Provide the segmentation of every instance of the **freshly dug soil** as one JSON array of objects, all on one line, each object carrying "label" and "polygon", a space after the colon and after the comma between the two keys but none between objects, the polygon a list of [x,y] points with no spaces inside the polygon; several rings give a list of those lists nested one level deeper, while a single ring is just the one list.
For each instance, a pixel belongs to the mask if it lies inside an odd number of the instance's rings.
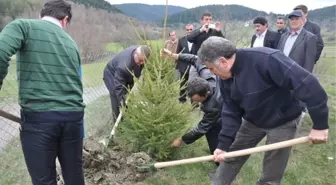
[{"label": "freshly dug soil", "polygon": [[[136,167],[137,165],[151,163],[152,159],[144,152],[136,153],[129,153],[122,149],[120,146],[116,145],[106,149],[100,144],[96,141],[91,139],[86,139],[84,146],[84,150],[88,152],[82,156],[84,156],[84,168],[85,174],[86,184],[91,185],[133,185],[144,180],[144,179],[149,176],[154,172],[150,169],[139,169]],[[60,180],[58,184],[61,185],[64,183]]]}]

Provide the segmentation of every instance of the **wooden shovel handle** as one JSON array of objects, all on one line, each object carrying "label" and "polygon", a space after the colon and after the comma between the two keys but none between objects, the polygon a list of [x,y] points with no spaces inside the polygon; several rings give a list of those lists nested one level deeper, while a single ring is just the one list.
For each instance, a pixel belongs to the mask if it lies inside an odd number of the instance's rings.
[{"label": "wooden shovel handle", "polygon": [[0,116],[15,122],[21,124],[21,119],[19,117],[7,112],[0,109]]},{"label": "wooden shovel handle", "polygon": [[[230,158],[243,156],[252,154],[262,152],[289,147],[300,144],[308,143],[309,139],[308,140],[308,136],[304,137],[302,137],[294,139],[276,143],[247,149],[230,152],[223,154],[225,158]],[[209,161],[214,160],[214,155],[211,155],[207,156],[192,158],[180,160],[165,162],[154,163],[155,168],[161,168],[181,165],[194,163],[201,162],[205,162]]]}]

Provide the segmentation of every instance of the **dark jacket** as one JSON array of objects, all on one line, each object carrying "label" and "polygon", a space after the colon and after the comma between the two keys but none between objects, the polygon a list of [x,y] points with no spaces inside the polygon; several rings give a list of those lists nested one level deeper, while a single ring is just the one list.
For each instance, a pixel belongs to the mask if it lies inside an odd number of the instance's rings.
[{"label": "dark jacket", "polygon": [[[312,34],[313,33],[306,31],[303,27],[302,29],[294,43],[292,47],[288,56],[290,58],[296,62],[302,67],[312,73],[315,62],[315,58],[317,50],[316,47],[316,35]],[[282,51],[284,51],[287,39],[291,36],[291,32],[286,32],[288,33],[283,34],[279,42],[278,49]]]},{"label": "dark jacket", "polygon": [[193,43],[194,47],[192,54],[197,55],[197,53],[201,45],[205,40],[211,36],[215,36],[224,37],[221,31],[216,31],[218,30],[212,29],[210,28],[208,32],[201,32],[200,29],[202,28],[197,28],[199,29],[196,29],[187,36],[187,40],[192,43]]},{"label": "dark jacket", "polygon": [[[264,47],[267,47],[275,49],[277,48],[279,40],[280,40],[281,34],[277,32],[269,30],[267,30],[265,35],[264,42]],[[256,35],[255,34],[252,36],[251,43],[251,47],[253,47],[253,45],[256,39]]]},{"label": "dark jacket", "polygon": [[316,55],[315,62],[319,60],[321,54],[324,47],[324,43],[321,35],[321,31],[320,27],[316,24],[307,20],[307,21],[304,26],[305,29],[310,32],[316,35],[317,37],[317,44],[316,42],[317,51]]},{"label": "dark jacket", "polygon": [[[191,54],[181,53],[179,56],[178,60],[185,63],[191,64],[193,68],[189,69],[195,69],[196,75],[199,77],[204,79],[208,81],[212,87],[215,87],[216,85],[216,76],[213,74],[211,72],[205,65],[199,64],[197,62],[198,57],[195,55]],[[190,80],[193,77],[189,77]],[[191,71],[190,73],[192,74]]]},{"label": "dark jacket", "polygon": [[125,103],[125,96],[127,93],[127,89],[124,87],[131,88],[132,88],[134,84],[133,73],[136,78],[140,77],[143,66],[138,66],[135,62],[133,57],[133,53],[138,46],[131,46],[122,51],[118,54],[110,61],[108,63],[106,67],[105,66],[105,71],[109,71],[108,72],[104,72],[104,79],[105,81],[109,81],[111,83],[107,83],[107,87],[110,92],[111,93],[115,93],[117,99],[119,104],[122,102]]},{"label": "dark jacket", "polygon": [[[192,52],[194,48],[194,44],[192,44],[192,48],[189,48],[188,43],[187,37],[185,36],[178,40],[178,43],[176,53],[192,53]],[[178,69],[183,75],[186,71],[188,74],[188,72],[190,68],[190,63],[179,61],[181,60],[177,60],[176,63],[176,69]]]},{"label": "dark jacket", "polygon": [[325,91],[321,86],[318,80],[309,72],[301,67],[295,62],[284,55],[281,51],[263,47],[256,47],[258,48],[237,49],[236,58],[231,70],[233,77],[226,80],[219,80],[221,92],[224,101],[221,115],[222,123],[222,129],[219,135],[219,143],[218,148],[225,151],[228,151],[241,124],[243,118],[256,126],[260,128],[274,128],[279,126],[300,116],[305,107],[299,102],[302,101],[306,106],[313,122],[313,128],[319,130],[328,128],[328,114],[329,112],[327,104],[328,97]]},{"label": "dark jacket", "polygon": [[193,128],[190,131],[184,135],[182,137],[183,142],[187,144],[190,144],[194,142],[205,134],[216,124],[221,124],[221,110],[223,102],[222,98],[219,91],[216,91],[216,87],[212,87],[210,93],[207,98],[202,104],[200,108],[204,113],[202,120]]},{"label": "dark jacket", "polygon": [[289,32],[289,31],[288,27],[283,28],[285,29],[278,29],[277,32],[281,34],[283,34]]}]

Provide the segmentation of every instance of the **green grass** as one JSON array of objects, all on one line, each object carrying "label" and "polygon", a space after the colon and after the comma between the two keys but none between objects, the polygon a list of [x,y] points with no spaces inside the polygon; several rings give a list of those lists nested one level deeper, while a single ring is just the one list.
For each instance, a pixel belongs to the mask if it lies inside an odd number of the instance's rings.
[{"label": "green grass", "polygon": [[[7,145],[4,151],[0,152],[0,185],[26,185],[31,184],[29,175],[24,161],[24,157],[21,148],[19,139],[17,138]],[[92,103],[87,105],[85,112],[85,125],[86,133],[88,137],[94,135],[105,135],[110,129],[111,112],[110,101],[109,96],[103,96]]]}]

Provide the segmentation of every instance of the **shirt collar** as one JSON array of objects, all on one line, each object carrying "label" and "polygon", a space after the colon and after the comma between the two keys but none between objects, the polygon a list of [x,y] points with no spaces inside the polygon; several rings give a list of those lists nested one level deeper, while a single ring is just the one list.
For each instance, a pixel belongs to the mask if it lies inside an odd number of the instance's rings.
[{"label": "shirt collar", "polygon": [[48,16],[45,16],[41,19],[49,22],[50,22],[60,27],[61,29],[62,27],[62,26],[60,22],[56,19],[52,17]]},{"label": "shirt collar", "polygon": [[291,35],[294,35],[296,33],[298,36],[300,34],[303,28],[302,26],[299,30],[295,31],[296,32],[291,31]]},{"label": "shirt collar", "polygon": [[260,35],[256,34],[257,37],[261,37],[261,38],[265,37],[267,30],[267,29]]}]

